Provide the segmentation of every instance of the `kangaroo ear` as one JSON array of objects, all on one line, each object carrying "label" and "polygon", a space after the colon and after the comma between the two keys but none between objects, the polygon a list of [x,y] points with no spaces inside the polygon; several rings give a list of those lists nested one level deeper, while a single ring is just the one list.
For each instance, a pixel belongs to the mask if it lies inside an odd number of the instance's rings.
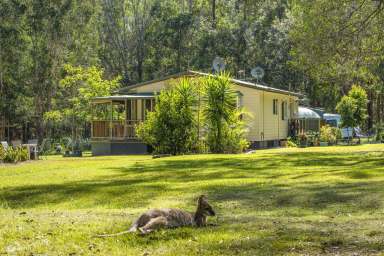
[{"label": "kangaroo ear", "polygon": [[200,195],[198,198],[198,202],[200,203],[200,202],[208,200],[206,199],[208,198],[204,195]]}]

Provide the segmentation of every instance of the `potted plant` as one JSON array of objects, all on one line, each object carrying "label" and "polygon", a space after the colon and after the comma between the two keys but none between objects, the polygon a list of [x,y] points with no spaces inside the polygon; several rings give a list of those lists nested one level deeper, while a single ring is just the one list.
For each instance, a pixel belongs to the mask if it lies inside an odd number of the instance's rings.
[{"label": "potted plant", "polygon": [[306,134],[307,136],[307,145],[312,146],[319,146],[319,133],[311,131],[310,131]]},{"label": "potted plant", "polygon": [[327,146],[336,144],[338,135],[339,131],[340,132],[338,128],[334,127],[330,127],[329,125],[324,125],[326,126],[321,127],[320,134],[320,146]]},{"label": "potted plant", "polygon": [[305,133],[301,133],[300,135],[299,133],[299,137],[298,135],[299,139],[300,147],[307,147],[308,143],[308,138],[306,134]]},{"label": "potted plant", "polygon": [[325,125],[321,127],[320,132],[320,146],[328,146],[329,144],[330,127],[327,125]]}]

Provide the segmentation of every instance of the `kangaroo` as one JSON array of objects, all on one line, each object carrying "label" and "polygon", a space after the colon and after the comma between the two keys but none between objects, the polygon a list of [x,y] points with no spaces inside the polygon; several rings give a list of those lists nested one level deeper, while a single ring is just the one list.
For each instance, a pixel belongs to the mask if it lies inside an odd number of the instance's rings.
[{"label": "kangaroo", "polygon": [[174,228],[186,226],[195,226],[199,227],[206,226],[206,222],[207,216],[215,216],[215,212],[207,200],[207,196],[202,195],[198,197],[197,208],[195,213],[191,213],[178,209],[152,209],[142,214],[132,225],[129,230],[114,234],[99,235],[96,237],[108,237],[119,236],[128,233],[133,233],[139,231],[143,234],[147,234],[159,229],[164,228]]}]

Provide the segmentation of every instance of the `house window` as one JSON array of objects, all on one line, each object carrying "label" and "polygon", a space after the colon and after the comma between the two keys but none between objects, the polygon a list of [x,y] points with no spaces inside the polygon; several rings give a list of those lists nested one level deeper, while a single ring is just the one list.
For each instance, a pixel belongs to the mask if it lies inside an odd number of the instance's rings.
[{"label": "house window", "polygon": [[278,115],[278,99],[273,99],[273,115]]},{"label": "house window", "polygon": [[285,101],[283,101],[281,105],[281,114],[282,120],[286,120],[287,118],[287,102]]}]

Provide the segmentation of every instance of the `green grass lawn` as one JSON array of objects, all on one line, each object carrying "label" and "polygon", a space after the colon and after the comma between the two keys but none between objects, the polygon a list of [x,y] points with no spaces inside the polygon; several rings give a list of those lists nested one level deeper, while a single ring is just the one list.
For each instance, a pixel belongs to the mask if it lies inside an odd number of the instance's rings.
[{"label": "green grass lawn", "polygon": [[[0,254],[21,255],[270,255],[314,255],[323,254],[360,255],[379,254],[384,251],[384,145],[363,145],[361,146],[262,150],[253,154],[231,155],[209,155],[187,156],[153,159],[149,156],[135,156],[85,157],[80,159],[56,157],[49,157],[43,160],[15,165],[0,165]],[[204,228],[185,228],[160,231],[144,237],[131,234],[114,238],[92,238],[94,234],[119,232],[127,229],[131,223],[141,212],[153,207],[176,207],[194,211],[196,196],[206,194],[218,214],[208,221],[217,225]]]}]

